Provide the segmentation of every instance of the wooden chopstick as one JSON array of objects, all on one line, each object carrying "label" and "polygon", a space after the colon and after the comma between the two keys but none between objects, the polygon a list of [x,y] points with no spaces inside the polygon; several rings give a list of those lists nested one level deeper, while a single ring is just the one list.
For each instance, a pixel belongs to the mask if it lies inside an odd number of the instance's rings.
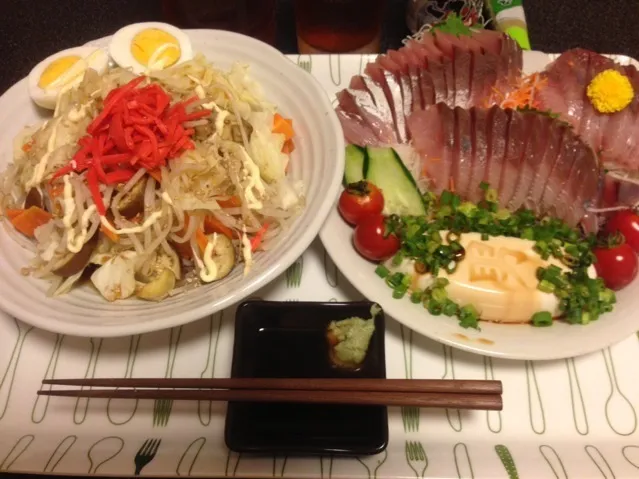
[{"label": "wooden chopstick", "polygon": [[501,410],[503,405],[501,395],[495,394],[389,392],[372,391],[298,390],[272,389],[268,390],[250,389],[187,389],[176,390],[162,389],[91,389],[59,390],[38,390],[38,395],[75,397],[140,399],[202,400],[248,402],[278,402],[369,405],[426,407],[460,409]]},{"label": "wooden chopstick", "polygon": [[485,394],[502,395],[502,381],[484,380],[421,380],[361,378],[353,379],[315,378],[308,379],[302,378],[281,379],[277,378],[245,378],[181,379],[135,378],[122,379],[114,378],[96,378],[92,379],[46,379],[41,382],[46,385],[88,386],[93,387],[130,388],[210,389],[251,390],[291,390],[326,391],[417,393]]}]

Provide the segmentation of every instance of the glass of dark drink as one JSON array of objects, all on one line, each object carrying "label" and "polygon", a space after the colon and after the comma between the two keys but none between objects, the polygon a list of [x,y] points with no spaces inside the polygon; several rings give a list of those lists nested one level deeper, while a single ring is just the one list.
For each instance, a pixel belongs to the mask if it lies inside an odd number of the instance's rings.
[{"label": "glass of dark drink", "polygon": [[379,51],[380,44],[382,11],[385,1],[381,0],[295,0],[295,11],[299,53],[342,53],[346,52],[369,53]]},{"label": "glass of dark drink", "polygon": [[196,28],[229,30],[244,34],[274,45],[276,40],[275,27],[276,23],[275,14],[276,0],[162,0],[164,15],[167,21],[181,28]]}]

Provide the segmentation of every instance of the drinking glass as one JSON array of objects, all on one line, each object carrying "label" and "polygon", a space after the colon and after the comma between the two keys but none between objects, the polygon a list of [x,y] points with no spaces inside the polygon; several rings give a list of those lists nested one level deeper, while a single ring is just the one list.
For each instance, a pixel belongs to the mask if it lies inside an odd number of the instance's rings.
[{"label": "drinking glass", "polygon": [[324,52],[337,53],[352,52],[363,53],[379,51],[380,44],[382,9],[385,4],[384,0],[294,0],[295,13],[299,53],[320,53]]}]

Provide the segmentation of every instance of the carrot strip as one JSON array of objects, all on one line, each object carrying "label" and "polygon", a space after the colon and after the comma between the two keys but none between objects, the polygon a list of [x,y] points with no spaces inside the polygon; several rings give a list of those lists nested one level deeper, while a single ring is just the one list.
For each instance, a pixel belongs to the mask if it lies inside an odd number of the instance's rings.
[{"label": "carrot strip", "polygon": [[262,242],[265,234],[270,224],[266,223],[258,230],[258,231],[253,237],[250,241],[251,245],[251,250],[254,251],[258,249]]},{"label": "carrot strip", "polygon": [[290,140],[295,135],[294,131],[292,121],[291,119],[287,119],[283,117],[278,113],[274,114],[274,122],[272,132],[282,134],[285,136],[286,140]]},{"label": "carrot strip", "polygon": [[227,208],[240,207],[241,205],[241,201],[240,197],[235,195],[226,200],[218,200],[218,205],[223,208]]},{"label": "carrot strip", "polygon": [[161,171],[158,169],[153,169],[155,170],[151,170],[148,172],[150,176],[154,178],[158,183],[161,183],[162,179]]},{"label": "carrot strip", "polygon": [[8,209],[5,211],[5,215],[9,220],[13,220],[16,217],[23,213],[26,210],[22,209]]},{"label": "carrot strip", "polygon": [[230,239],[234,238],[233,237],[233,230],[225,225],[220,221],[213,215],[206,215],[204,222],[204,231],[206,234],[217,233],[222,234],[226,236]]},{"label": "carrot strip", "polygon": [[26,236],[30,237],[34,237],[34,233],[37,228],[49,222],[53,217],[50,213],[36,206],[32,206],[11,219],[10,220],[14,228]]},{"label": "carrot strip", "polygon": [[196,241],[200,250],[201,253],[205,253],[204,252],[208,243],[208,239],[202,228],[203,227],[198,227],[195,233],[196,237]]},{"label": "carrot strip", "polygon": [[291,154],[295,149],[295,145],[292,139],[288,139],[284,144],[281,151],[285,154]]},{"label": "carrot strip", "polygon": [[103,225],[100,226],[100,231],[111,241],[115,243],[118,243],[120,238],[119,235],[107,228]]}]

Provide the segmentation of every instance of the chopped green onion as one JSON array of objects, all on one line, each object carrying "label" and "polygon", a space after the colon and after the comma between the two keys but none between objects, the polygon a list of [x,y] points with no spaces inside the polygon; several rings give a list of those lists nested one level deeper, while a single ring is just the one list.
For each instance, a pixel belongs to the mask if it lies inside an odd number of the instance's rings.
[{"label": "chopped green onion", "polygon": [[537,288],[541,291],[545,293],[553,293],[555,290],[555,285],[550,282],[549,281],[544,279],[539,283]]},{"label": "chopped green onion", "polygon": [[540,327],[551,326],[553,323],[553,319],[551,313],[544,311],[538,312],[533,315],[531,319],[533,326]]},{"label": "chopped green onion", "polygon": [[460,324],[463,328],[476,328],[478,325],[479,317],[479,313],[473,305],[467,305],[460,308],[459,314]]},{"label": "chopped green onion", "polygon": [[375,270],[375,272],[378,276],[382,278],[386,278],[390,273],[390,270],[386,267],[383,265],[379,265]]},{"label": "chopped green onion", "polygon": [[423,292],[419,291],[415,291],[411,293],[410,300],[413,303],[418,304],[422,302],[423,296]]}]

